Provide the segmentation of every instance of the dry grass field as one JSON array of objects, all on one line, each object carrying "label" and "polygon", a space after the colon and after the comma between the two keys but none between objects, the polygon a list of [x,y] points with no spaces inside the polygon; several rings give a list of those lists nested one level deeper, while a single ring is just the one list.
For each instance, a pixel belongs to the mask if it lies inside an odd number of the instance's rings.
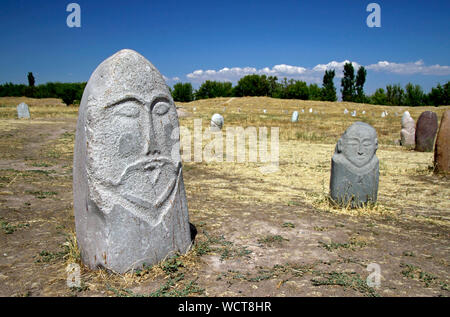
[{"label": "dry grass field", "polygon": [[[72,164],[77,108],[64,106],[58,99],[0,98],[0,296],[449,296],[450,181],[448,177],[433,175],[433,153],[421,153],[399,146],[401,114],[407,109],[415,120],[425,110],[435,111],[440,119],[446,107],[395,107],[358,104],[276,99],[261,97],[221,98],[176,104],[189,114],[180,118],[180,125],[193,131],[195,119],[201,118],[205,129],[213,113],[221,113],[225,119],[225,128],[234,126],[251,127],[279,127],[279,171],[272,173],[261,173],[262,163],[214,162],[184,162],[183,167],[191,222],[199,230],[195,243],[187,254],[168,259],[158,265],[122,275],[104,271],[92,271],[82,266],[76,244],[72,200]],[[380,179],[377,205],[356,209],[337,208],[328,202],[328,193],[331,159],[337,141],[346,128],[356,121],[365,121],[376,128],[379,141]],[[81,288],[68,288],[66,284],[66,266],[71,263],[81,264]],[[367,268],[370,263],[378,264],[381,271],[381,283],[379,288],[368,287],[366,280],[370,273]],[[31,120],[16,120],[16,107],[21,101],[30,105]],[[289,122],[294,109],[300,112],[298,124]],[[356,117],[342,114],[345,109],[358,111]],[[389,115],[381,119],[382,111],[388,111]]]}]

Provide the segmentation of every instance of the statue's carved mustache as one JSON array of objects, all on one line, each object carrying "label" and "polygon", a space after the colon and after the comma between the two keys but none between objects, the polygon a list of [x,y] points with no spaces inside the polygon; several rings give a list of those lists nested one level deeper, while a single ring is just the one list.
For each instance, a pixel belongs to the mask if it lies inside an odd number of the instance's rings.
[{"label": "statue's carved mustache", "polygon": [[179,170],[181,167],[181,161],[173,161],[173,159],[165,156],[155,156],[153,157],[146,157],[142,158],[127,166],[120,176],[119,179],[111,182],[112,186],[118,186],[123,184],[125,180],[129,177],[130,173],[134,171],[148,171],[161,170],[163,166],[168,165],[175,176],[177,175]]}]

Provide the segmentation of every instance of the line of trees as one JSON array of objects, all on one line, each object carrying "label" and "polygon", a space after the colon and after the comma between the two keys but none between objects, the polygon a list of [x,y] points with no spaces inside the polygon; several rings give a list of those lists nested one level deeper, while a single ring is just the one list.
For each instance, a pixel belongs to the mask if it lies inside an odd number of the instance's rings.
[{"label": "line of trees", "polygon": [[[231,82],[205,81],[195,92],[191,83],[176,83],[171,91],[174,100],[180,102],[188,102],[201,99],[220,97],[265,96],[283,99],[291,99],[333,101],[337,100],[336,88],[334,84],[335,70],[325,70],[321,88],[316,84],[308,84],[303,81],[284,78],[280,82],[276,76],[270,76],[254,74],[242,77],[234,88]],[[431,89],[430,93],[425,93],[420,85],[415,85],[408,83],[403,89],[399,84],[389,85],[385,88],[379,88],[371,95],[367,96],[364,92],[364,87],[367,75],[366,69],[361,65],[356,74],[352,63],[345,63],[343,71],[343,76],[341,80],[342,101],[397,106],[450,105],[450,81],[443,85],[439,84]],[[48,83],[35,86],[35,79],[31,71],[27,76],[29,85],[7,83],[0,86],[0,97],[18,97],[23,96],[37,98],[60,98],[68,105],[73,104],[81,100],[86,83]]]},{"label": "line of trees", "polygon": [[[336,88],[334,84],[335,70],[325,70],[321,88],[316,84],[308,84],[303,81],[285,78],[280,82],[276,76],[270,76],[253,74],[242,77],[234,88],[230,82],[207,81],[201,84],[198,90],[194,91],[190,83],[177,83],[174,87],[172,93],[175,101],[187,102],[200,99],[220,97],[267,96],[274,98],[331,101],[337,101]],[[356,73],[352,63],[345,63],[343,71],[343,76],[341,80],[341,88],[342,100],[348,102],[364,103],[399,106],[450,105],[450,82],[432,88],[428,94],[424,92],[420,85],[407,84],[404,89],[399,84],[387,85],[386,89],[382,88],[377,89],[373,95],[365,95],[364,88],[368,71],[361,65]]]},{"label": "line of trees", "polygon": [[28,85],[8,83],[0,85],[0,97],[19,97],[24,96],[32,98],[61,98],[66,105],[74,104],[76,101],[80,101],[87,82],[81,83],[66,83],[52,82],[35,86],[35,79],[31,71],[28,75]]}]

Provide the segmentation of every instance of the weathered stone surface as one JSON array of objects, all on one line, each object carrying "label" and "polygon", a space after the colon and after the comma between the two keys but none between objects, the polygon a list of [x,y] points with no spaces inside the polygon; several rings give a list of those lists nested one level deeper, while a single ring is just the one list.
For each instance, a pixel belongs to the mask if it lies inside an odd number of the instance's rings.
[{"label": "weathered stone surface", "polygon": [[224,119],[222,115],[216,113],[216,114],[213,115],[211,119],[211,128],[216,129],[222,129],[222,128],[224,124]]},{"label": "weathered stone surface", "polygon": [[376,155],[378,144],[377,135],[375,129],[366,123],[360,122],[356,122],[348,128],[339,140],[336,146],[332,161],[330,184],[330,195],[333,200],[338,203],[345,206],[357,207],[369,202],[376,202],[377,198],[379,177],[379,161]]},{"label": "weathered stone surface", "polygon": [[424,111],[419,117],[417,121],[415,137],[415,150],[422,152],[429,152],[433,151],[435,138],[438,127],[438,121],[437,114],[433,112],[429,111]]},{"label": "weathered stone surface", "polygon": [[401,123],[402,127],[400,134],[401,138],[401,145],[404,146],[411,147],[415,146],[415,122],[408,111],[405,111],[405,112],[402,117]]},{"label": "weathered stone surface", "polygon": [[20,119],[23,118],[29,119],[30,118],[30,114],[28,105],[25,103],[20,103],[17,107],[18,118]]},{"label": "weathered stone surface", "polygon": [[185,253],[191,245],[191,236],[179,149],[178,118],[171,94],[161,74],[149,61],[135,51],[122,50],[101,63],[93,73],[85,89],[80,106],[75,142],[73,175],[74,207],[77,239],[83,262],[91,268],[103,267],[120,273],[141,267],[145,264],[152,265],[177,252]]},{"label": "weathered stone surface", "polygon": [[294,111],[292,115],[291,122],[298,122],[299,115],[298,111]]},{"label": "weathered stone surface", "polygon": [[440,125],[436,140],[434,156],[434,160],[435,170],[436,173],[450,173],[450,110],[446,110],[443,114]]}]

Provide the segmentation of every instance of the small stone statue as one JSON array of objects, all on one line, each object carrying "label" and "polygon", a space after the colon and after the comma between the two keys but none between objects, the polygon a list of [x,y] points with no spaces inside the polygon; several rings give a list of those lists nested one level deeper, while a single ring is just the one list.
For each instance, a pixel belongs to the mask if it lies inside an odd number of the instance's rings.
[{"label": "small stone statue", "polygon": [[375,129],[371,126],[362,122],[356,122],[348,128],[339,140],[336,146],[332,161],[330,184],[330,194],[332,199],[339,204],[345,206],[358,207],[369,202],[376,202],[378,189],[379,175],[379,161],[376,155],[378,144],[377,135]]},{"label": "small stone statue", "polygon": [[415,145],[415,122],[408,111],[405,111],[405,112],[402,117],[401,123],[402,127],[400,135],[401,137],[401,145],[404,146],[409,146],[414,147]]},{"label": "small stone statue", "polygon": [[216,113],[216,114],[213,115],[211,119],[211,125],[210,123],[211,128],[218,130],[221,130],[224,124],[224,119],[222,115]]}]

